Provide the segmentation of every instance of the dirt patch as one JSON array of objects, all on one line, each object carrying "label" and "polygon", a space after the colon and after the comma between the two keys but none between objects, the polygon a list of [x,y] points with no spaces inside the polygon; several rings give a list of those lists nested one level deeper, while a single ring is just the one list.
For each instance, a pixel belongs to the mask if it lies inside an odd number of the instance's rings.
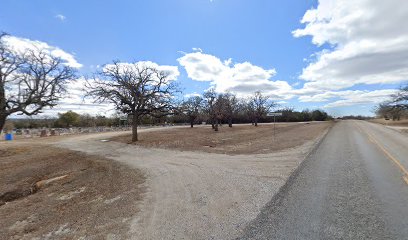
[{"label": "dirt patch", "polygon": [[[133,144],[139,145],[144,147],[174,149],[192,151],[200,151],[214,153],[222,153],[231,155],[246,154],[254,154],[271,153],[276,151],[299,146],[309,141],[314,139],[327,129],[333,123],[329,122],[321,123],[305,123],[277,124],[275,137],[273,131],[274,126],[270,124],[261,125],[257,127],[246,125],[236,125],[230,128],[226,125],[221,127],[219,132],[212,131],[210,126],[187,128],[166,129],[161,131],[147,132],[141,132],[139,136],[139,141]],[[131,135],[125,135],[112,138],[111,140],[120,142],[131,143]]]},{"label": "dirt patch", "polygon": [[69,150],[43,145],[12,146],[8,144],[0,145],[0,236],[5,239],[59,238],[68,239],[77,239],[81,237],[100,238],[114,237],[126,239],[131,217],[139,211],[138,204],[142,198],[144,177],[140,170],[130,169],[125,165],[106,159]]}]

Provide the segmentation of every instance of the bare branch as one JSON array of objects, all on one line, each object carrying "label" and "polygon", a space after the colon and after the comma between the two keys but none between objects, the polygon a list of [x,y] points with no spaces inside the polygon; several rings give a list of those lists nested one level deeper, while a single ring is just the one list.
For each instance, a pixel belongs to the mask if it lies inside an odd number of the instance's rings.
[{"label": "bare branch", "polygon": [[5,120],[9,115],[14,113],[27,115],[31,116],[40,113],[46,107],[51,107],[55,106],[62,95],[65,91],[65,84],[69,81],[75,79],[75,70],[65,65],[60,58],[55,57],[48,53],[39,49],[32,50],[28,50],[23,53],[18,53],[13,50],[5,43],[4,38],[8,35],[4,34],[0,34],[0,131],[2,128]]}]

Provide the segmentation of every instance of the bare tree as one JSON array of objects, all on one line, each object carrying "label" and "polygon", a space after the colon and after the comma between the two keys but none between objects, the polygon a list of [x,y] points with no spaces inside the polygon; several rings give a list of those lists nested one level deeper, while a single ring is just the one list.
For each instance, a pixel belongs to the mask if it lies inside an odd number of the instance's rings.
[{"label": "bare tree", "polygon": [[186,114],[189,119],[191,127],[192,129],[194,124],[194,123],[199,115],[202,108],[203,100],[204,99],[200,96],[195,96],[188,98],[186,101],[182,102],[181,107],[181,111],[185,114]]},{"label": "bare tree", "polygon": [[55,106],[66,90],[65,85],[67,81],[75,79],[75,73],[74,69],[66,65],[62,60],[41,49],[35,49],[27,50],[23,53],[14,51],[5,41],[7,34],[0,34],[0,133],[8,116],[12,114],[22,114],[30,116],[38,114],[46,107],[51,107]]},{"label": "bare tree", "polygon": [[110,102],[114,104],[117,110],[123,113],[131,115],[132,120],[132,142],[138,141],[137,127],[141,118],[147,115],[159,118],[171,114],[175,108],[174,105],[174,96],[178,91],[177,86],[174,81],[169,80],[169,73],[157,69],[140,63],[126,64],[114,60],[113,64],[108,64],[104,66],[102,71],[98,72],[94,80],[90,81],[86,84],[87,89],[87,95],[95,97],[97,102]]},{"label": "bare tree", "polygon": [[204,94],[207,100],[207,106],[210,117],[213,124],[213,129],[218,132],[218,126],[224,119],[228,121],[230,127],[232,127],[232,119],[235,114],[238,110],[239,104],[237,97],[233,94],[228,92],[221,94],[216,94],[214,90],[212,88]]},{"label": "bare tree", "polygon": [[400,120],[401,116],[408,115],[408,85],[405,86],[400,88],[398,92],[397,93],[390,96],[390,100],[379,104],[374,110],[377,115],[378,116],[386,118],[392,118],[392,120]]},{"label": "bare tree", "polygon": [[215,123],[216,119],[215,109],[214,109],[217,97],[217,93],[216,93],[214,88],[210,88],[209,90],[205,91],[203,96],[205,100],[205,109],[208,115],[212,125],[212,128],[216,131],[218,131],[218,127]]},{"label": "bare tree", "polygon": [[394,108],[397,108],[401,110],[408,110],[408,85],[405,86],[400,88],[398,92],[395,94],[390,97],[392,97],[392,101],[391,101]]},{"label": "bare tree", "polygon": [[215,101],[213,105],[213,118],[215,122],[214,125],[214,130],[217,131],[219,130],[219,124],[221,123],[222,119],[224,119],[226,111],[226,99],[225,99],[223,94],[220,94],[216,95]]},{"label": "bare tree", "polygon": [[228,92],[222,95],[224,111],[224,117],[227,119],[229,127],[232,127],[232,122],[234,115],[236,115],[237,112],[239,108],[239,101],[235,94],[229,93]]},{"label": "bare tree", "polygon": [[388,102],[385,102],[380,104],[375,108],[375,112],[378,117],[382,117],[386,119],[391,118],[395,121],[396,120],[400,120],[400,118],[402,114],[403,110],[392,105]]},{"label": "bare tree", "polygon": [[250,113],[253,117],[254,125],[258,127],[258,122],[260,118],[266,115],[270,110],[272,108],[276,106],[276,103],[272,102],[268,96],[264,96],[260,91],[258,91],[254,93],[254,95],[249,99],[248,104],[248,108]]}]

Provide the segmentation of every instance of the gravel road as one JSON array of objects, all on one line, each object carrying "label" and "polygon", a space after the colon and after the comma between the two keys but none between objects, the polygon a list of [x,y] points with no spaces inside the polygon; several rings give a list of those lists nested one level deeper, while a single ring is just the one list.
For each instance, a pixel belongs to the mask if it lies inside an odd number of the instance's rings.
[{"label": "gravel road", "polygon": [[408,170],[408,139],[406,135],[380,125],[361,121],[341,121],[334,126],[324,139],[318,148],[303,162],[301,166],[280,191],[262,210],[261,214],[249,225],[239,239],[408,239],[408,185],[406,168]]},{"label": "gravel road", "polygon": [[232,239],[241,235],[248,222],[256,218],[262,208],[278,191],[293,171],[311,150],[318,139],[308,142],[302,146],[277,152],[272,154],[242,155],[233,156],[221,154],[181,151],[176,151],[161,149],[149,149],[127,144],[115,142],[101,142],[119,133],[103,133],[105,134],[77,136],[61,140],[54,144],[65,148],[103,156],[142,170],[146,173],[147,180],[145,184],[147,189],[143,202],[140,207],[141,211],[132,221],[131,234],[135,239]]}]

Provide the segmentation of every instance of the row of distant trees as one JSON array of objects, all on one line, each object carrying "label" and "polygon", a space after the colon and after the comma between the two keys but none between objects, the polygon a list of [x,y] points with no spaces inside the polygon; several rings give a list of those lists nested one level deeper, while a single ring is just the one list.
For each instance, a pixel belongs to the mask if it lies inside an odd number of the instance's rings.
[{"label": "row of distant trees", "polygon": [[68,112],[58,114],[57,118],[53,117],[33,118],[11,119],[6,124],[5,129],[10,130],[15,128],[19,129],[30,128],[59,128],[82,127],[97,127],[108,126],[106,127],[116,126],[120,125],[120,118],[117,116],[112,116],[108,117],[99,115],[95,116],[88,114],[79,114],[73,111],[66,111]]},{"label": "row of distant trees", "polygon": [[215,89],[210,89],[203,94],[203,96],[193,96],[180,103],[176,111],[176,115],[181,116],[186,115],[192,128],[197,120],[205,121],[211,123],[212,127],[215,131],[218,131],[218,125],[223,122],[229,123],[227,124],[232,128],[233,120],[244,114],[248,120],[247,121],[252,123],[257,127],[260,118],[265,116],[276,105],[269,97],[265,96],[260,92],[255,92],[251,97],[244,99],[239,99],[235,94],[229,93],[216,93]]},{"label": "row of distant trees", "polygon": [[405,86],[401,87],[397,93],[392,95],[391,95],[389,100],[380,104],[375,108],[375,112],[377,116],[382,118],[395,120],[399,120],[402,118],[408,118],[408,84]]},{"label": "row of distant trees", "polygon": [[176,122],[183,122],[188,120],[192,128],[195,123],[206,122],[211,123],[215,131],[218,131],[218,124],[224,123],[231,127],[233,123],[252,123],[255,127],[260,122],[269,122],[274,119],[266,115],[273,109],[283,114],[275,119],[278,121],[289,122],[312,121],[324,121],[332,119],[325,111],[319,110],[309,111],[311,110],[296,111],[292,108],[277,109],[278,105],[269,98],[260,92],[256,92],[251,96],[247,98],[238,98],[235,94],[229,93],[225,93],[217,94],[212,88],[201,96],[194,96],[187,99],[180,104],[179,111],[174,117]]},{"label": "row of distant trees", "polygon": [[[5,129],[10,130],[14,129],[35,128],[59,128],[82,127],[111,127],[128,126],[132,123],[122,115],[116,114],[109,116],[98,115],[94,116],[86,113],[82,115],[71,110],[64,113],[59,113],[57,117],[28,118],[16,119],[12,119],[7,122]],[[212,124],[210,115],[206,112],[203,98],[199,97],[191,97],[182,102],[179,106],[179,111],[172,115],[156,118],[150,116],[146,116],[140,119],[140,124],[145,125],[174,124],[184,124],[188,123],[192,127],[196,124],[201,124],[204,122]],[[277,111],[283,115],[275,118],[277,122],[290,122],[313,121],[324,121],[332,119],[327,113],[321,110],[309,111],[311,110],[296,111],[292,108],[285,108]],[[225,117],[217,119],[219,124],[225,124],[232,128],[232,123],[254,123],[254,119],[250,117],[250,113],[245,112],[245,107],[240,104],[245,104],[245,102],[237,104],[236,110],[230,116],[228,113]],[[185,110],[185,104],[193,100],[199,101],[200,104],[195,105],[197,110],[190,112]],[[274,119],[263,114],[259,119],[259,122],[272,122]],[[216,126],[214,121],[214,128]]]},{"label": "row of distant trees", "polygon": [[[170,77],[170,73],[147,65],[137,64],[126,64],[116,61],[105,65],[102,70],[95,73],[94,78],[88,81],[83,93],[88,97],[93,98],[95,102],[109,102],[113,104],[118,112],[129,117],[132,125],[132,141],[138,141],[137,126],[147,119],[163,119],[175,122],[178,118],[188,118],[192,128],[199,117],[210,123],[216,132],[220,123],[227,122],[231,128],[234,121],[243,122],[252,122],[254,126],[264,119],[269,111],[277,106],[270,98],[257,91],[250,98],[241,99],[231,93],[218,93],[213,89],[208,90],[201,96],[193,97],[181,102],[176,101],[180,91],[177,85]],[[77,72],[61,59],[44,50],[32,48],[19,52],[7,45],[5,40],[8,36],[3,33],[0,37],[0,132],[2,131],[7,118],[13,114],[21,114],[29,116],[40,114],[45,107],[54,107],[66,92],[66,84],[70,81],[74,81],[78,77]],[[90,122],[95,125],[104,119],[87,115],[80,115],[71,111],[61,115],[53,124],[60,127],[77,126],[83,126]],[[283,119],[292,121],[326,120],[329,116],[324,111],[302,112],[296,112],[290,109],[285,109]],[[109,124],[106,118],[104,124]]]}]

